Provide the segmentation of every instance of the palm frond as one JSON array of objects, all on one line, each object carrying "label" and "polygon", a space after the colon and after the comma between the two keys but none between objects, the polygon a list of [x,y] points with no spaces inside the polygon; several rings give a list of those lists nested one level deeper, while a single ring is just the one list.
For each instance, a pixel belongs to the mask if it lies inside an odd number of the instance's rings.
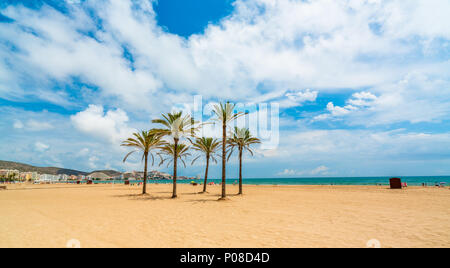
[{"label": "palm frond", "polygon": [[231,150],[235,148],[239,148],[239,151],[244,150],[244,149],[250,152],[252,156],[254,155],[253,151],[250,148],[250,146],[255,144],[259,144],[261,143],[260,139],[257,138],[252,136],[248,128],[241,128],[235,127],[233,132],[231,136],[227,142],[227,147]]},{"label": "palm frond", "polygon": [[130,152],[124,157],[123,162],[125,163],[128,157],[132,154],[136,152],[138,150],[135,150]]},{"label": "palm frond", "polygon": [[145,158],[145,154],[151,153],[150,151],[158,148],[162,142],[162,136],[158,134],[154,131],[150,130],[151,131],[142,131],[139,133],[133,133],[133,137],[126,140],[122,142],[121,146],[128,147],[132,147],[136,149],[126,155],[123,161],[126,162],[127,158],[133,153],[139,151],[143,152],[142,159],[143,161]]},{"label": "palm frond", "polygon": [[194,159],[193,160],[191,163],[192,166],[196,161],[197,160],[202,156],[200,155],[198,156]]}]

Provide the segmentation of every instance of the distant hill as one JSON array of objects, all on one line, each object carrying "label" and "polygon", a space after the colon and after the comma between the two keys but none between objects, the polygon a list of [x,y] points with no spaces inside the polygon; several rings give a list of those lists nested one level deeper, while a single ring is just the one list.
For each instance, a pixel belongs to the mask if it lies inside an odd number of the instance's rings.
[{"label": "distant hill", "polygon": [[98,170],[94,171],[90,174],[95,173],[103,173],[111,177],[116,177],[121,175],[123,173],[113,170]]},{"label": "distant hill", "polygon": [[57,175],[61,174],[74,175],[87,175],[88,173],[86,172],[75,170],[61,168],[55,167],[38,167],[25,164],[16,162],[4,161],[0,161],[0,169],[13,169],[18,170],[22,172],[37,172],[41,174],[46,174]]},{"label": "distant hill", "polygon": [[37,172],[41,174],[46,174],[57,175],[61,174],[72,175],[87,175],[96,172],[100,172],[112,177],[114,176],[118,176],[122,173],[112,170],[107,170],[90,172],[86,172],[75,170],[61,168],[55,167],[38,167],[25,164],[21,163],[8,161],[4,161],[0,160],[0,169],[13,169],[18,170],[22,172]]}]

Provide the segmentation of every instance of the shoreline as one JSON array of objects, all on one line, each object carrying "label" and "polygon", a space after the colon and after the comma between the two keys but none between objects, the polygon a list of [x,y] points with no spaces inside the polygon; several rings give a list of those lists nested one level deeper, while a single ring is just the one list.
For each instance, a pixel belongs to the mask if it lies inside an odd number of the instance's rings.
[{"label": "shoreline", "polygon": [[[384,186],[388,187],[391,185],[388,183],[372,184],[253,184],[248,182],[242,184],[245,186],[363,186],[367,186],[380,187]],[[75,182],[70,182],[44,183],[36,184],[24,182],[8,183],[0,183],[0,185],[91,185],[123,185],[128,186],[123,182],[116,182],[102,181],[100,182],[93,182],[92,184],[88,184],[85,182],[78,184]],[[408,183],[407,189],[408,187],[439,188],[449,188],[450,184],[446,184],[443,186],[438,186],[431,183],[424,186],[418,183]],[[162,182],[148,181],[147,184],[150,185],[173,185],[172,181]],[[143,181],[133,181],[135,182],[130,182],[130,186],[136,186]],[[187,182],[183,182],[177,181],[177,184],[184,185],[191,185],[191,181]],[[236,186],[236,184],[227,182],[226,186]],[[215,184],[213,185],[208,185],[208,187],[220,186],[222,184]],[[199,186],[204,184],[198,183]]]},{"label": "shoreline", "polygon": [[[362,186],[388,186],[390,185],[389,181],[390,177],[318,177],[308,178],[259,178],[243,179],[243,185],[293,185],[336,185],[349,186],[353,185]],[[450,176],[415,176],[413,177],[400,177],[405,184],[406,182],[408,186],[413,186],[432,187],[450,185]],[[126,180],[90,180],[94,184],[125,184]],[[196,183],[202,186],[203,182],[203,179],[179,179],[177,184],[187,184]],[[146,182],[151,185],[158,184],[172,184],[172,180],[156,180],[150,179]],[[62,181],[58,182],[54,181],[46,182],[45,180],[42,184],[48,183],[52,184],[56,183],[61,184],[77,184],[77,181]],[[229,185],[233,185],[238,183],[238,178],[228,178],[226,183]],[[208,184],[221,184],[221,179],[208,179]],[[138,184],[144,181],[141,179],[127,180],[132,184]],[[80,184],[86,184],[88,180],[81,180]]]}]

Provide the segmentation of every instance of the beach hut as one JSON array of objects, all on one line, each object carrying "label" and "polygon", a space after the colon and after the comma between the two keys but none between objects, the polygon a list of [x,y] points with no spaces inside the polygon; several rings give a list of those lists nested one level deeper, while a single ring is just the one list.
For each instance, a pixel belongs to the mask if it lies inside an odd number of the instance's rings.
[{"label": "beach hut", "polygon": [[390,188],[393,189],[402,189],[402,183],[400,178],[391,178],[390,181]]}]

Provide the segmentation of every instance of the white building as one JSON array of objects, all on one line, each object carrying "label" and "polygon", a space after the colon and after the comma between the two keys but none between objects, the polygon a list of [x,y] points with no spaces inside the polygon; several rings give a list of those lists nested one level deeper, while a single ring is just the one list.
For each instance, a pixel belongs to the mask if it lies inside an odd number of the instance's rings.
[{"label": "white building", "polygon": [[59,182],[62,177],[61,175],[55,175],[45,174],[41,174],[39,177],[39,182],[52,183]]}]

